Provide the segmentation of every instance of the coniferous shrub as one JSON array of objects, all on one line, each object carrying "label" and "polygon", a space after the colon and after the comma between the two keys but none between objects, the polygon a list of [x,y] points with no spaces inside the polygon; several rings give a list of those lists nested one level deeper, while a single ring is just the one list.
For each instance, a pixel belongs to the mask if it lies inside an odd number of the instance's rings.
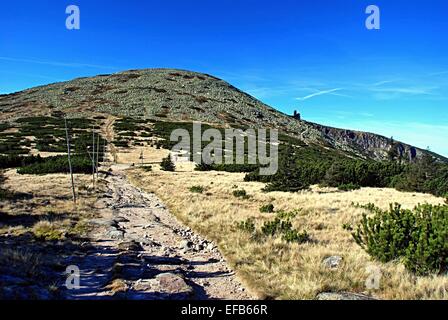
[{"label": "coniferous shrub", "polygon": [[270,204],[264,205],[260,207],[260,212],[263,213],[273,213],[274,211],[274,206],[271,202]]},{"label": "coniferous shrub", "polygon": [[237,223],[237,228],[242,231],[250,233],[254,233],[256,229],[255,224],[253,218],[248,218],[247,220]]},{"label": "coniferous shrub", "polygon": [[365,213],[353,236],[357,244],[361,246],[368,253],[376,259],[382,262],[388,262],[404,255],[410,241],[412,229],[415,224],[415,215],[409,210],[402,210],[400,204],[390,205],[389,211],[383,211],[377,208],[371,210],[376,213],[370,218]]},{"label": "coniferous shrub", "polygon": [[414,229],[411,234],[411,240],[406,250],[405,259],[405,266],[410,270],[421,275],[425,275],[432,272],[443,273],[448,272],[448,206],[435,206],[426,204],[417,207],[415,210],[416,222]]},{"label": "coniferous shrub", "polygon": [[175,171],[175,167],[176,169],[174,162],[172,160],[170,155],[167,156],[167,157],[163,159],[160,166],[163,171],[167,171],[171,172]]},{"label": "coniferous shrub", "polygon": [[292,223],[288,220],[282,220],[278,218],[273,219],[275,220],[265,222],[261,229],[262,233],[267,236],[274,236],[290,230],[292,229]]},{"label": "coniferous shrub", "polygon": [[189,188],[189,191],[193,193],[198,193],[202,194],[205,190],[206,189],[202,186],[193,186]]},{"label": "coniferous shrub", "polygon": [[289,243],[303,243],[308,242],[310,241],[310,237],[308,233],[305,231],[301,233],[294,229],[292,229],[284,231],[282,238],[285,241]]},{"label": "coniferous shrub", "polygon": [[[62,173],[66,174],[70,172],[68,160],[67,156],[56,156],[52,157],[45,158],[40,162],[35,163],[28,166],[21,167],[16,171],[20,174],[34,174],[41,175],[45,174]],[[71,161],[73,173],[88,174],[92,173],[92,163],[90,159],[83,156],[72,156]]]},{"label": "coniferous shrub", "polygon": [[204,163],[205,162],[200,162],[202,163],[197,163],[195,166],[195,171],[212,171],[213,169],[213,165]]},{"label": "coniferous shrub", "polygon": [[402,209],[400,205],[391,205],[388,212],[375,207],[369,207],[374,216],[368,217],[365,213],[353,236],[355,241],[373,257],[382,262],[388,262],[397,259],[402,259],[407,269],[419,275],[426,275],[433,272],[442,273],[447,272],[448,260],[448,206],[419,205],[413,210]]},{"label": "coniferous shrub", "polygon": [[246,190],[242,189],[240,190],[234,190],[233,192],[233,196],[237,198],[247,199],[250,197],[247,194]]}]

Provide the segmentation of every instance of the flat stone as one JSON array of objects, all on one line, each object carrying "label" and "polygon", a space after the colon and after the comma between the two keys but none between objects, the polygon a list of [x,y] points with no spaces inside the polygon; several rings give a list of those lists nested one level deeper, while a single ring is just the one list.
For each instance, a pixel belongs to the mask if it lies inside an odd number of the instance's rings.
[{"label": "flat stone", "polygon": [[191,286],[187,284],[182,276],[176,274],[170,273],[163,273],[156,276],[156,280],[157,280],[161,290],[164,292],[171,294],[185,294],[190,295],[194,292]]},{"label": "flat stone", "polygon": [[317,300],[378,300],[374,298],[373,297],[362,294],[345,292],[336,293],[332,292],[325,292],[317,295]]},{"label": "flat stone", "polygon": [[134,290],[141,293],[147,293],[154,294],[154,299],[160,299],[183,300],[191,298],[194,294],[193,288],[186,283],[182,276],[176,274],[170,273],[164,273],[158,275],[153,279],[141,279],[136,282],[133,287]]},{"label": "flat stone", "polygon": [[331,256],[323,260],[323,263],[327,268],[334,269],[338,267],[343,259],[341,256]]}]

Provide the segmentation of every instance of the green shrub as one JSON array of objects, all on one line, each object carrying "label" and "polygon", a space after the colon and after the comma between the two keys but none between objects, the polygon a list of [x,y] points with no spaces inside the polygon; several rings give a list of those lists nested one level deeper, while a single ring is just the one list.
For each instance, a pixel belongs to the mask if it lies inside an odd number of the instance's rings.
[{"label": "green shrub", "polygon": [[234,190],[233,192],[233,196],[238,198],[247,199],[250,197],[248,196],[246,191],[243,189],[240,190]]},{"label": "green shrub", "polygon": [[[44,158],[42,162],[35,163],[28,166],[22,167],[16,171],[20,174],[38,174],[36,175],[59,173],[64,173],[66,174],[70,172],[68,160],[67,156],[57,156],[53,157]],[[92,163],[90,159],[83,156],[73,156],[71,159],[73,173],[90,174],[92,171]]]},{"label": "green shrub", "polygon": [[353,235],[356,243],[367,251],[374,258],[382,262],[388,262],[404,255],[409,243],[412,229],[415,223],[415,215],[409,210],[402,210],[400,204],[390,205],[389,211],[382,211],[376,207],[374,216],[369,217],[364,213],[361,222],[358,226],[356,231]]},{"label": "green shrub", "polygon": [[403,210],[399,204],[390,205],[389,211],[383,211],[377,207],[369,210],[374,213],[371,218],[364,214],[362,220],[353,234],[355,241],[373,257],[382,262],[387,262],[398,258],[403,259],[407,269],[420,275],[424,275],[434,272],[442,273],[447,271],[448,261],[448,206],[419,205],[413,210]]},{"label": "green shrub", "polygon": [[19,167],[25,166],[45,161],[43,157],[31,155],[33,156],[8,155],[10,156],[0,156],[0,169],[14,168]]},{"label": "green shrub", "polygon": [[275,220],[265,222],[261,229],[262,233],[267,236],[274,236],[290,230],[292,229],[292,223],[289,221],[282,220],[278,218],[275,218]]},{"label": "green shrub", "polygon": [[291,229],[289,230],[284,231],[282,238],[285,241],[289,243],[298,243],[300,244],[305,243],[310,241],[310,237],[306,231],[299,233],[297,230]]},{"label": "green shrub", "polygon": [[212,165],[201,162],[202,163],[197,163],[195,167],[195,171],[211,171],[213,170],[213,166]]},{"label": "green shrub", "polygon": [[264,205],[260,207],[260,212],[263,213],[273,213],[274,211],[274,205],[272,204],[266,204],[268,205]]},{"label": "green shrub", "polygon": [[167,156],[167,157],[163,159],[160,166],[163,171],[167,171],[174,172],[176,167],[175,166],[174,162],[172,160],[170,155]]},{"label": "green shrub", "polygon": [[206,189],[202,186],[193,186],[189,188],[189,191],[193,193],[198,193],[202,194],[205,190]]},{"label": "green shrub", "polygon": [[310,241],[310,238],[307,232],[305,231],[301,233],[295,229],[292,228],[292,224],[289,220],[283,220],[277,217],[274,220],[265,222],[261,229],[261,233],[265,236],[270,236],[272,237],[277,236],[281,236],[283,240],[289,243],[300,243],[298,244],[304,243]]},{"label": "green shrub", "polygon": [[277,218],[282,219],[286,219],[288,220],[293,219],[298,215],[299,211],[300,210],[293,210],[291,211],[279,211],[276,215]]},{"label": "green shrub", "polygon": [[255,226],[255,222],[254,224],[253,218],[248,218],[247,220],[237,223],[237,228],[242,231],[250,233],[254,233],[256,229]]},{"label": "green shrub", "polygon": [[406,250],[405,261],[405,266],[410,270],[421,275],[425,275],[435,271],[440,274],[448,272],[448,206],[433,206],[428,204],[419,206],[415,210],[416,220],[415,225],[411,234],[411,240]]}]

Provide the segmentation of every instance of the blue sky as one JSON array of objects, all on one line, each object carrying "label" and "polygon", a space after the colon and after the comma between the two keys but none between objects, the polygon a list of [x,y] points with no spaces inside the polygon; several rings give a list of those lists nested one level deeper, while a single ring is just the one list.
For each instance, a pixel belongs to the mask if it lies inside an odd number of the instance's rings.
[{"label": "blue sky", "polygon": [[[448,35],[448,2],[444,0],[368,0],[323,0],[301,1],[226,0],[216,1],[204,0],[186,1],[162,0],[130,1],[84,0],[60,1],[49,0],[48,1],[2,1],[0,8],[0,93],[8,93],[38,85],[85,76],[108,73],[137,68],[167,67],[187,69],[213,74],[226,80],[285,113],[298,109],[306,120],[334,126],[375,132],[425,148],[429,146],[432,150],[448,156]],[[70,31],[65,28],[65,8],[71,4],[79,5],[81,12],[81,30]],[[364,25],[366,17],[365,8],[371,4],[379,6],[381,13],[381,30],[367,30]]]}]

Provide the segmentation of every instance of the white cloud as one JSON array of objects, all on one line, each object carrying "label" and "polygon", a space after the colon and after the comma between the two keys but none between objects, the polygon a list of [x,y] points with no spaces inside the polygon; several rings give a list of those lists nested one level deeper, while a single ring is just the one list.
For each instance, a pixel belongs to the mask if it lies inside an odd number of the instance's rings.
[{"label": "white cloud", "polygon": [[316,92],[303,97],[299,97],[295,100],[304,101],[318,96],[330,94],[334,94],[334,93],[339,91],[343,89],[339,88],[334,88],[336,89],[324,90],[318,91]]}]

